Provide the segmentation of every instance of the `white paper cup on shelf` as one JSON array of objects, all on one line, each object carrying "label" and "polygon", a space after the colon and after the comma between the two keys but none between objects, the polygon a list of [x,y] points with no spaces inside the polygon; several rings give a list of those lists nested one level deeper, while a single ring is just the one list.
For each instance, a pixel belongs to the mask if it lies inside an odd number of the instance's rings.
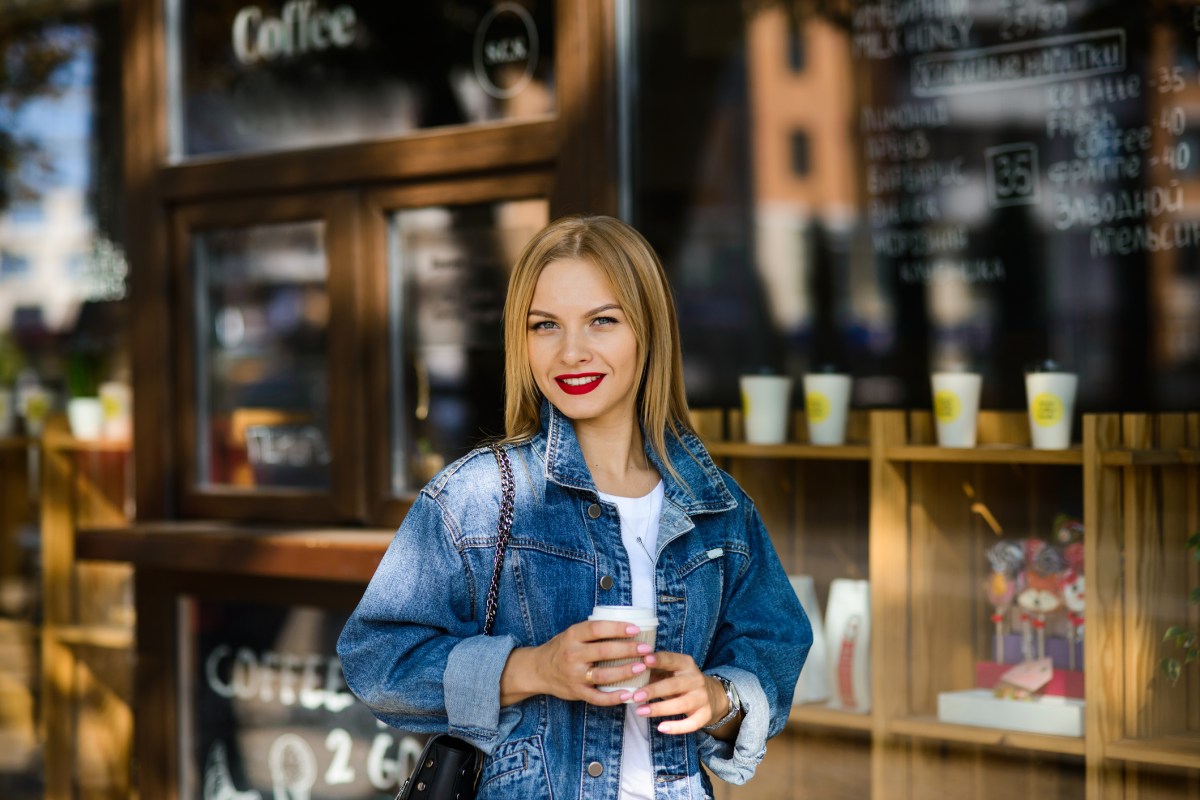
[{"label": "white paper cup on shelf", "polygon": [[12,435],[15,425],[15,396],[11,389],[0,387],[0,436],[8,436]]},{"label": "white paper cup on shelf", "polygon": [[31,436],[37,436],[41,434],[52,405],[52,397],[46,389],[39,385],[32,385],[19,388],[17,394],[17,412],[24,419],[25,432]]},{"label": "white paper cup on shelf", "polygon": [[[640,632],[632,639],[637,642],[655,645],[658,621],[653,609],[631,606],[597,605],[588,617],[588,621],[613,621],[630,623],[639,627]],[[626,680],[608,684],[596,685],[599,690],[611,692],[637,689],[649,683],[650,671],[648,669]],[[596,667],[608,667],[628,665],[640,660],[640,658],[629,658],[597,662]]]},{"label": "white paper cup on shelf", "polygon": [[1059,370],[1056,365],[1047,364],[1045,371],[1037,367],[1026,373],[1025,380],[1032,447],[1036,449],[1065,449],[1070,447],[1075,400],[1078,382],[1077,374]]},{"label": "white paper cup on shelf", "polygon": [[100,399],[96,397],[80,397],[69,399],[67,407],[68,423],[73,436],[79,440],[92,441],[99,439],[102,433],[104,420],[103,409]]},{"label": "white paper cup on shelf", "polygon": [[787,440],[792,379],[786,376],[772,375],[742,375],[739,380],[746,442],[756,444],[780,444]]},{"label": "white paper cup on shelf", "polygon": [[808,373],[803,376],[806,416],[810,443],[818,445],[844,445],[852,381],[851,376],[837,373]]},{"label": "white paper cup on shelf", "polygon": [[103,411],[103,420],[102,435],[104,439],[122,441],[131,438],[132,427],[131,404],[131,387],[123,382],[114,381],[103,383],[99,389],[99,397]]},{"label": "white paper cup on shelf", "polygon": [[974,447],[977,439],[977,421],[982,377],[979,373],[959,372],[938,372],[932,374],[933,408],[938,444],[947,447]]}]

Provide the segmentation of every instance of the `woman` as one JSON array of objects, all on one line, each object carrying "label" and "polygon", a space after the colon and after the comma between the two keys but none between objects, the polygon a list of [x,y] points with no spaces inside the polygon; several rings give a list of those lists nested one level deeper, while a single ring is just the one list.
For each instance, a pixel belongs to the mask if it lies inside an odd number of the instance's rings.
[{"label": "woman", "polygon": [[[417,732],[448,731],[486,751],[478,798],[632,799],[711,798],[711,784],[700,763],[723,780],[741,784],[752,776],[770,737],[782,730],[812,632],[750,498],[715,465],[689,426],[675,311],[662,266],[642,235],[614,218],[594,216],[558,219],[530,240],[513,271],[505,306],[507,450],[516,476],[515,516],[503,570],[493,636],[481,636],[484,601],[492,571],[502,485],[496,460],[487,449],[476,450],[448,467],[421,491],[340,638],[339,649],[348,686],[388,725]],[[654,609],[658,618],[656,649],[635,643],[636,625],[586,620],[595,605],[636,605]],[[596,686],[628,679],[648,670],[651,682],[636,691],[603,692]],[[626,666],[597,666],[600,661],[633,658]]]}]

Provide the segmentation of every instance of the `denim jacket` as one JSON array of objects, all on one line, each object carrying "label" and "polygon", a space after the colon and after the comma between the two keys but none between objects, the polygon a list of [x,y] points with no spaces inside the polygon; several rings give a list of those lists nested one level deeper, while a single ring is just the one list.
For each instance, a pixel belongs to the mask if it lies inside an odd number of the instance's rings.
[{"label": "denim jacket", "polygon": [[[503,708],[499,702],[500,676],[513,647],[540,645],[589,614],[593,606],[631,603],[630,566],[621,540],[617,507],[600,500],[569,419],[544,402],[541,429],[531,441],[508,447],[516,484],[514,529],[503,567],[493,635],[482,636],[485,600],[492,571],[501,488],[498,467],[489,449],[476,450],[444,469],[421,491],[341,634],[338,649],[348,686],[385,724],[415,732],[450,732],[487,752],[477,799],[515,798],[613,800],[617,799],[625,706],[599,707],[542,694]],[[698,439],[687,433],[682,444],[668,434],[667,455],[684,482],[677,482],[649,447],[645,451],[663,478],[665,492],[656,555],[657,649],[690,654],[704,673],[723,676],[734,683],[747,710],[735,743],[725,743],[703,732],[669,735],[649,725],[657,800],[702,800],[713,793],[701,763],[726,782],[743,783],[751,777],[765,753],[767,739],[784,728],[799,673],[812,642],[812,631],[753,504],[732,478],[717,468]]]}]

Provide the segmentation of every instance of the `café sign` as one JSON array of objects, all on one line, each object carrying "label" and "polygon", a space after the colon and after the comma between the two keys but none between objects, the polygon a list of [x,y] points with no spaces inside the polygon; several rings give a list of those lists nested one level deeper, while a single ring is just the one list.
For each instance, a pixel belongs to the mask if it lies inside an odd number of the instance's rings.
[{"label": "caf\u00e9 sign", "polygon": [[317,6],[316,0],[289,0],[283,6],[278,17],[265,15],[259,6],[246,6],[237,12],[232,27],[232,44],[234,53],[239,62],[246,65],[289,57],[309,52],[348,47],[355,42],[357,17],[354,7],[342,5],[329,10]]}]

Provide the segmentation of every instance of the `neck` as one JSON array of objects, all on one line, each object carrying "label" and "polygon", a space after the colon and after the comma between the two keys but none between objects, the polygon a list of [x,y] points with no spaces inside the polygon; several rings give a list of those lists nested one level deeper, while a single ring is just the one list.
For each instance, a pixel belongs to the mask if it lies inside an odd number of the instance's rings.
[{"label": "neck", "polygon": [[653,489],[659,478],[658,474],[646,456],[640,427],[633,418],[614,424],[602,424],[595,422],[575,424],[575,433],[597,489],[602,492],[618,496],[639,497]]}]

